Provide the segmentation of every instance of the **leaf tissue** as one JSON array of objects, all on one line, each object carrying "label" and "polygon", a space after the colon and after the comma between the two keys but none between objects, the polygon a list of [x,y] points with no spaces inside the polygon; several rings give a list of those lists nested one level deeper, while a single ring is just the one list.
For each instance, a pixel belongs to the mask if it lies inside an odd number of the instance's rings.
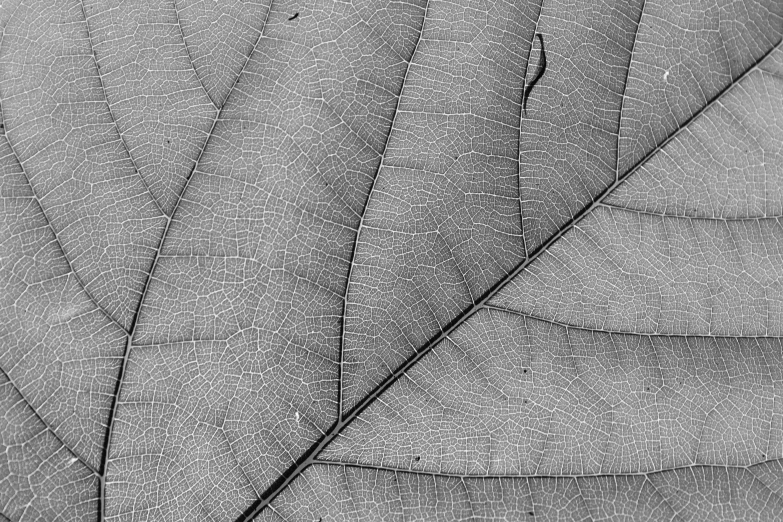
[{"label": "leaf tissue", "polygon": [[467,0],[1,0],[0,22],[0,521],[671,520],[780,520],[783,509],[783,5],[780,0],[483,1]]}]

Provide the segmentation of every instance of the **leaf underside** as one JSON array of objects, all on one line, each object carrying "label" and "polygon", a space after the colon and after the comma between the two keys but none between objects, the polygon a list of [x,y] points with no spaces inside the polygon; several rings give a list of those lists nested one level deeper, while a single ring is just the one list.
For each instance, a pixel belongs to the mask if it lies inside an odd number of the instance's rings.
[{"label": "leaf underside", "polygon": [[296,3],[291,1],[13,0],[0,7],[0,449],[0,520],[775,520],[783,505],[783,3],[770,1],[500,2],[378,1]]}]

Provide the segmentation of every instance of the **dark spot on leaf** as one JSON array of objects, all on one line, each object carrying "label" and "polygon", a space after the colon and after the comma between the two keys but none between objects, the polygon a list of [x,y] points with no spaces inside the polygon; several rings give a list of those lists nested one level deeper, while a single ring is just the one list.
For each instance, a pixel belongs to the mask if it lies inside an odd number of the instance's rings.
[{"label": "dark spot on leaf", "polygon": [[527,374],[526,373],[529,371],[527,369],[523,369],[523,373]]},{"label": "dark spot on leaf", "polygon": [[415,462],[416,460],[417,462],[421,460],[421,457],[420,456],[416,456],[415,458]]},{"label": "dark spot on leaf", "polygon": [[299,16],[299,12],[296,12],[296,13],[287,19],[290,21],[291,21],[295,19]]},{"label": "dark spot on leaf", "polygon": [[650,387],[648,387],[645,389],[649,392],[650,391]]},{"label": "dark spot on leaf", "polygon": [[529,402],[528,399],[524,399],[523,403],[524,402],[526,404]]},{"label": "dark spot on leaf", "polygon": [[531,512],[528,512],[529,517],[530,516],[534,516],[534,512],[533,511],[529,511]]}]

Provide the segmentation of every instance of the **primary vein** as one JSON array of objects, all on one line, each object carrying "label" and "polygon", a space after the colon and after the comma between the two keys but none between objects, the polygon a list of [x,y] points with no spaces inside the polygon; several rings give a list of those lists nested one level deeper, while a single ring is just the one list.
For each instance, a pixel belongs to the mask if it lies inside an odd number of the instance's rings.
[{"label": "primary vein", "polygon": [[295,462],[262,494],[260,499],[237,518],[237,522],[249,522],[259,514],[308,467],[318,461],[317,457],[328,444],[341,434],[343,430],[399,379],[429,353],[438,344],[479,311],[508,283],[524,270],[564,235],[588,215],[626,179],[636,172],[654,154],[678,135],[681,130],[707,110],[731,89],[758,68],[759,64],[783,43],[781,41],[764,54],[741,75],[723,89],[708,103],[684,122],[674,133],[640,159],[636,164],[596,196],[592,203],[577,213],[545,242],[488,290],[482,297],[456,317],[435,336],[378,385],[361,401],[345,415],[340,415],[337,421],[325,432],[324,436],[315,443]]}]

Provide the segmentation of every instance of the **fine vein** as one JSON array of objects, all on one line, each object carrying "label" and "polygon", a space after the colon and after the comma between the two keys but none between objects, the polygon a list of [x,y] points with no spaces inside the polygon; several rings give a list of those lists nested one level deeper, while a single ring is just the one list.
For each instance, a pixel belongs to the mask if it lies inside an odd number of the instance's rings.
[{"label": "fine vein", "polygon": [[99,520],[106,520],[106,481],[109,450],[116,417],[116,413],[127,363],[129,359],[134,334],[156,267],[161,256],[162,248],[172,223],[173,219],[193,176],[197,169],[223,111],[228,104],[228,100],[256,50],[257,45],[261,41],[268,16],[271,9],[271,5],[262,23],[259,35],[226,96],[226,101],[216,115],[204,144],[178,197],[170,215],[166,216],[167,222],[156,249],[142,293],[136,313],[133,318],[127,340],[120,372],[117,378],[117,383],[109,415],[108,424],[101,467],[101,479]]}]

